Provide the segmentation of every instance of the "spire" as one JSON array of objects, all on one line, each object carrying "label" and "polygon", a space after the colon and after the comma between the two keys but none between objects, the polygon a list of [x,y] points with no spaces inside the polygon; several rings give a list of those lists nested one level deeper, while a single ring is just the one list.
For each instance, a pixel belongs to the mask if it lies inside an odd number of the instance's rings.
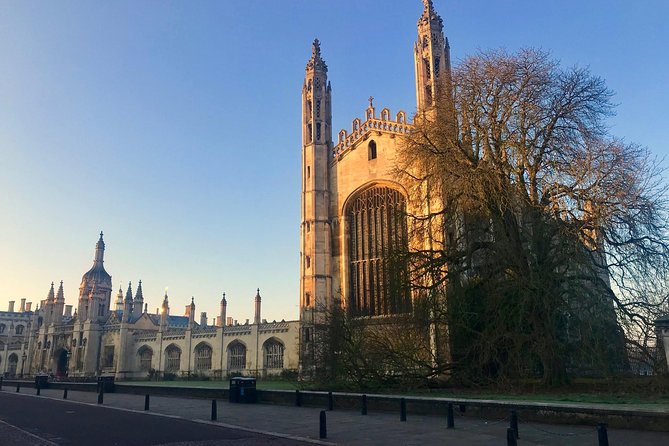
[{"label": "spire", "polygon": [[257,292],[257,293],[255,297],[255,308],[254,323],[258,325],[261,321],[261,300],[260,291],[258,287]]},{"label": "spire", "polygon": [[123,296],[122,285],[120,285],[119,288],[116,301],[115,306],[116,311],[122,311],[123,309]]},{"label": "spire", "polygon": [[103,232],[101,232],[100,237],[96,245],[95,259],[94,260],[95,265],[102,265],[104,261],[104,256],[105,244],[103,240]]},{"label": "spire", "polygon": [[169,313],[169,306],[167,289],[166,287],[162,306],[162,312],[165,313]]},{"label": "spire", "polygon": [[132,302],[133,298],[131,286],[131,282],[129,282],[128,288],[125,297],[125,301],[128,302]]},{"label": "spire", "polygon": [[220,302],[221,304],[221,305],[225,306],[227,305],[226,294],[227,293],[223,292],[222,298]]},{"label": "spire", "polygon": [[54,282],[52,282],[51,285],[50,290],[47,297],[47,304],[49,303],[53,303],[55,299]]},{"label": "spire", "polygon": [[307,64],[306,71],[317,70],[327,73],[327,66],[322,58],[321,54],[320,41],[317,39],[315,39],[312,45],[312,55]]},{"label": "spire", "polygon": [[65,299],[64,300],[63,282],[61,279],[60,284],[57,292],[56,301],[58,303],[64,303]]},{"label": "spire", "polygon": [[417,23],[418,38],[414,46],[414,51],[416,82],[417,109],[420,113],[432,109],[436,102],[438,91],[442,86],[442,78],[445,77],[448,83],[450,76],[450,49],[448,41],[443,32],[443,20],[436,12],[431,0],[423,0],[423,12]]},{"label": "spire", "polygon": [[140,279],[139,282],[138,287],[137,289],[134,300],[137,301],[141,301],[143,302],[142,282]]}]

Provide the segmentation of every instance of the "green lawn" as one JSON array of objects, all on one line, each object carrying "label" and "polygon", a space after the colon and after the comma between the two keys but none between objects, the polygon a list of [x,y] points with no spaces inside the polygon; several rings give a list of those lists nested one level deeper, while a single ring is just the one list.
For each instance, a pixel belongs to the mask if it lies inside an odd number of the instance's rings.
[{"label": "green lawn", "polygon": [[[412,396],[453,398],[460,399],[475,399],[542,402],[551,403],[572,403],[624,405],[634,408],[660,409],[669,411],[669,393],[660,391],[653,393],[635,391],[623,392],[589,391],[580,389],[572,391],[564,389],[554,391],[522,392],[491,390],[482,390],[478,391],[465,389],[441,390],[415,390],[404,392],[393,389],[387,392],[377,391],[371,393],[403,394]],[[191,381],[181,380],[173,381],[130,381],[121,383],[129,385],[211,388],[229,388],[229,380]],[[256,388],[264,390],[285,390],[308,389],[306,385],[297,381],[279,380],[267,380],[259,379]]]}]

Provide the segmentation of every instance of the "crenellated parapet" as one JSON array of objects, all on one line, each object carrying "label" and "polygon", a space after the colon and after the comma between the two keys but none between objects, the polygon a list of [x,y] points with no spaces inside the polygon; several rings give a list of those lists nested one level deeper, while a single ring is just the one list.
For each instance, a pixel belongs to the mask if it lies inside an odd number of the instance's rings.
[{"label": "crenellated parapet", "polygon": [[339,160],[361,140],[367,139],[371,132],[389,133],[393,137],[397,135],[404,135],[410,132],[414,125],[407,121],[406,112],[400,110],[395,116],[393,121],[389,108],[385,108],[381,110],[380,117],[376,117],[375,109],[372,105],[370,99],[370,107],[367,108],[365,115],[366,118],[364,122],[357,118],[353,120],[350,135],[344,128],[339,132],[337,143],[333,149],[333,159]]}]

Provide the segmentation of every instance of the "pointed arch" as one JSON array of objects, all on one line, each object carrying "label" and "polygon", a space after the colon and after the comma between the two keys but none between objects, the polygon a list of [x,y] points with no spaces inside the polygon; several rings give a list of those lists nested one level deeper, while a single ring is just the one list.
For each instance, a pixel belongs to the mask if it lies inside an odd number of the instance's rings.
[{"label": "pointed arch", "polygon": [[241,340],[236,339],[228,344],[227,349],[227,359],[228,357],[227,365],[228,370],[246,370],[246,354],[247,350],[246,346]]},{"label": "pointed arch", "polygon": [[165,348],[165,371],[173,373],[180,371],[181,350],[176,344],[171,344]]},{"label": "pointed arch", "polygon": [[347,260],[346,265],[348,272],[347,297],[347,307],[353,316],[377,316],[404,313],[410,310],[411,306],[410,294],[404,285],[407,277],[407,269],[406,260],[402,254],[408,250],[408,235],[406,213],[406,194],[401,186],[388,182],[366,184],[352,193],[344,203],[343,213],[346,217]]},{"label": "pointed arch", "polygon": [[7,372],[8,376],[13,377],[16,375],[17,368],[18,364],[18,356],[15,352],[8,356],[7,363]]},{"label": "pointed arch", "polygon": [[264,342],[262,347],[263,351],[263,367],[266,369],[282,369],[284,366],[284,358],[285,346],[282,341],[275,337],[271,337]]},{"label": "pointed arch", "polygon": [[152,348],[146,345],[144,345],[138,350],[137,354],[139,361],[139,366],[140,370],[148,372],[152,368],[153,350]]},{"label": "pointed arch", "polygon": [[213,349],[209,343],[202,341],[195,346],[194,352],[195,362],[194,367],[196,371],[207,371],[212,369],[212,363]]}]

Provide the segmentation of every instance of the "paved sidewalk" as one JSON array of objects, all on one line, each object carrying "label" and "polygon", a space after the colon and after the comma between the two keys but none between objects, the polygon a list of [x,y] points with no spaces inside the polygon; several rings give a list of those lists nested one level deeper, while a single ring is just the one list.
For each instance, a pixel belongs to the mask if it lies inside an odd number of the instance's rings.
[{"label": "paved sidewalk", "polygon": [[[362,416],[356,408],[351,410],[337,410],[327,413],[327,443],[347,445],[441,445],[446,444],[497,445],[506,444],[506,431],[509,424],[508,419],[494,420],[485,420],[455,415],[455,429],[446,429],[446,419],[441,417],[407,414],[407,422],[400,422],[398,414],[369,412],[368,416]],[[239,427],[265,433],[271,433],[318,442],[320,409],[314,408],[256,404],[252,405],[233,404],[217,399],[218,424]],[[535,423],[525,423],[520,419],[518,445],[597,445],[597,433],[594,426],[547,425]],[[210,423],[211,409],[211,400],[151,396],[150,401],[150,412]],[[611,444],[632,444],[642,446],[649,445],[669,444],[669,433],[608,429],[608,436]],[[104,395],[104,406],[140,411],[144,410],[144,396],[137,395],[109,393]],[[68,391],[68,400],[96,404],[98,395],[90,392]],[[42,389],[41,396],[62,399],[63,390]],[[35,394],[35,389],[25,389],[21,392]]]}]

